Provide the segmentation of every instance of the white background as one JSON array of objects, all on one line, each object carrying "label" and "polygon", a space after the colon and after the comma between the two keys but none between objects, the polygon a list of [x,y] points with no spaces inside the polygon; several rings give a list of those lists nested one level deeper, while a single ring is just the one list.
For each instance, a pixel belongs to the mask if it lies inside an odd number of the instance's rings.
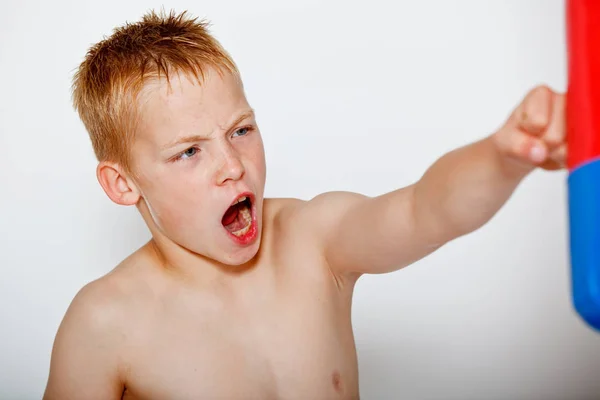
[{"label": "white background", "polygon": [[[441,154],[495,131],[529,89],[540,82],[562,91],[566,86],[564,2],[559,0],[363,1],[171,1],[7,1],[0,14],[0,399],[39,399],[46,385],[52,341],[70,300],[84,284],[104,274],[149,238],[137,210],[111,204],[95,180],[95,162],[89,140],[70,102],[71,76],[90,45],[126,21],[134,21],[152,7],[183,10],[212,21],[212,31],[237,60],[264,136],[268,166],[266,196],[291,196],[307,199],[325,190],[349,190],[375,195],[412,183]],[[357,286],[353,317],[359,356],[362,399],[600,399],[600,337],[583,324],[571,308],[566,207],[566,173],[536,172],[526,179],[500,213],[482,229],[456,241],[407,269],[392,274],[364,277]]]}]

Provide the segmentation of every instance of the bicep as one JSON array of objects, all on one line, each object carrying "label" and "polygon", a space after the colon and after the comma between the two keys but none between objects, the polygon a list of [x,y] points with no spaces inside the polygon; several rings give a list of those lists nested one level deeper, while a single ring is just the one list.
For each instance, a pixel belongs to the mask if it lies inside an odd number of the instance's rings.
[{"label": "bicep", "polygon": [[123,387],[119,379],[115,351],[115,343],[114,339],[107,329],[110,324],[103,326],[107,321],[106,310],[89,302],[93,301],[80,292],[76,297],[67,312],[58,330],[52,350],[49,375],[43,400],[64,399],[121,399]]},{"label": "bicep", "polygon": [[436,237],[433,226],[429,226],[426,221],[417,218],[413,194],[414,186],[410,186],[376,197],[370,197],[348,193],[331,194],[321,199],[321,213],[325,214],[323,225],[324,232],[323,239],[325,256],[332,270],[337,273],[363,274],[368,273],[373,274],[390,272],[401,268],[414,262],[435,250],[439,245],[436,241]]}]

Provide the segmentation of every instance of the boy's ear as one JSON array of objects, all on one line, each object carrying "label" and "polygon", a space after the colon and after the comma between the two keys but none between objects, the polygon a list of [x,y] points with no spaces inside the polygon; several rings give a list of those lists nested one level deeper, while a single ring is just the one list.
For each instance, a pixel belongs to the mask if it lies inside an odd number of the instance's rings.
[{"label": "boy's ear", "polygon": [[133,181],[126,175],[121,167],[117,164],[105,162],[100,162],[97,168],[97,178],[104,191],[112,201],[120,205],[136,205],[140,197],[140,193],[139,190]]}]

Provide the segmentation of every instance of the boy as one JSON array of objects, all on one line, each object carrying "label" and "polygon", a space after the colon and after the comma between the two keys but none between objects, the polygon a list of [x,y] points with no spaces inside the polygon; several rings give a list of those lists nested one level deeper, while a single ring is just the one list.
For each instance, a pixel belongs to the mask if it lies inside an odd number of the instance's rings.
[{"label": "boy", "polygon": [[498,211],[525,176],[538,167],[553,171],[565,167],[564,97],[544,87],[531,90],[501,129],[484,139],[444,155],[413,185],[376,197],[340,192],[322,194],[307,202],[295,199],[264,199],[265,161],[260,132],[234,62],[200,23],[184,14],[158,15],[150,12],[138,23],[124,26],[89,51],[74,79],[74,103],[88,131],[98,160],[97,179],[112,202],[137,206],[153,238],[105,276],[85,286],[74,299],[61,324],[54,345],[45,399],[355,399],[359,397],[357,362],[350,317],[353,288],[361,274],[385,273],[400,269],[433,252],[446,243],[483,225]]}]

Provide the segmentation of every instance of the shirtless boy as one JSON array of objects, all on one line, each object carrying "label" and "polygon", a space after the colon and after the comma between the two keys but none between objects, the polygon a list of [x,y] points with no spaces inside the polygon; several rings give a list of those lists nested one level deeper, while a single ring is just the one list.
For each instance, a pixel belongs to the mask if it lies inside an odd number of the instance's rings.
[{"label": "shirtless boy", "polygon": [[555,170],[565,168],[564,96],[542,86],[530,91],[499,130],[479,141],[445,154],[413,185],[376,197],[344,192],[325,193],[310,200],[263,198],[266,170],[261,134],[234,63],[201,23],[185,15],[148,13],[139,23],[124,26],[90,50],[74,79],[74,103],[89,133],[98,159],[97,179],[109,198],[120,205],[136,205],[153,238],[109,273],[83,287],[71,303],[56,336],[44,399],[229,399],[357,399],[359,395],[357,359],[350,317],[353,289],[360,275],[392,272],[417,261],[452,240],[484,225],[502,206],[522,180],[536,168]]}]

